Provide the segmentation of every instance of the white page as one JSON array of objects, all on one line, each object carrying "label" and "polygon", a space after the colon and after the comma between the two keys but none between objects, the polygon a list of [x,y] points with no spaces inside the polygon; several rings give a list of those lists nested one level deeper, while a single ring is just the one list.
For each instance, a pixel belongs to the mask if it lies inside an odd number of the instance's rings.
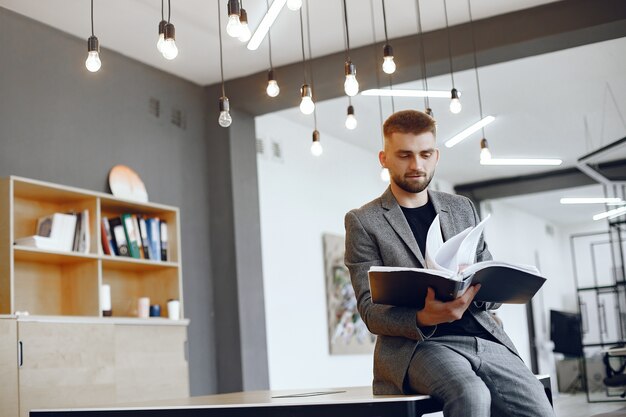
[{"label": "white page", "polygon": [[456,254],[456,266],[464,269],[464,268],[474,264],[476,260],[476,254],[479,242],[485,226],[491,215],[489,215],[472,229],[461,243]]},{"label": "white page", "polygon": [[442,270],[447,270],[447,268],[442,267],[436,260],[436,255],[444,244],[440,226],[439,215],[436,215],[429,228],[426,241],[425,257],[426,267],[431,269]]}]

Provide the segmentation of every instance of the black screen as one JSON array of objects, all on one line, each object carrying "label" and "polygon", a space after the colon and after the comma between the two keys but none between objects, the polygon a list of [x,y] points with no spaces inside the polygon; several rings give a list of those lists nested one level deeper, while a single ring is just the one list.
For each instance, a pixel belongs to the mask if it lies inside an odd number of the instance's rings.
[{"label": "black screen", "polygon": [[550,310],[550,317],[551,339],[554,343],[554,352],[561,353],[568,356],[574,356],[579,357],[583,355],[582,346],[580,315],[576,313],[572,313]]}]

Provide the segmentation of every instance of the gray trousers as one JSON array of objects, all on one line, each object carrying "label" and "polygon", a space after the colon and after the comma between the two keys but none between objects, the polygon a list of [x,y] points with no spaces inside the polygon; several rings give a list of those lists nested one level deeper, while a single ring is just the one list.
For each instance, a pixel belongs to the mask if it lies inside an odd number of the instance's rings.
[{"label": "gray trousers", "polygon": [[548,400],[542,385],[526,366],[521,359],[500,343],[469,336],[445,336],[424,341],[419,344],[410,363],[407,377],[410,388],[417,393],[430,395],[443,403],[443,414],[447,417],[554,417],[554,412]]}]

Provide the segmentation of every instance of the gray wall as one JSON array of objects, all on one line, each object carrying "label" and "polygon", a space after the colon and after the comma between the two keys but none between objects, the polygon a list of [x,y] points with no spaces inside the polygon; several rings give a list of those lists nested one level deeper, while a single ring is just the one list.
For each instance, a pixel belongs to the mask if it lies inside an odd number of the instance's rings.
[{"label": "gray wall", "polygon": [[[122,163],[133,168],[144,181],[151,201],[178,206],[181,211],[181,223],[183,280],[186,314],[191,320],[189,331],[190,377],[192,395],[198,395],[218,392],[215,339],[215,317],[210,253],[209,212],[210,199],[208,159],[209,148],[205,124],[208,101],[206,91],[201,87],[164,73],[105,49],[101,52],[103,64],[100,72],[93,74],[85,70],[86,42],[0,8],[0,54],[3,58],[0,68],[0,176],[16,175],[99,191],[107,191],[106,178],[111,167]],[[186,128],[182,129],[170,123],[171,112],[174,108],[182,110],[186,117]],[[148,113],[150,97],[160,100],[162,113],[159,119]]]}]

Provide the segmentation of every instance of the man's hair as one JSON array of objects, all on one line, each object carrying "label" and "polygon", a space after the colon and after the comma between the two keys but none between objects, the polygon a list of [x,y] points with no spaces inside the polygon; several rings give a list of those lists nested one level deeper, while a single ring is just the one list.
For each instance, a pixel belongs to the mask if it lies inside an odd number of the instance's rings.
[{"label": "man's hair", "polygon": [[436,122],[432,117],[420,111],[414,110],[402,110],[394,113],[385,120],[383,127],[383,134],[386,139],[390,137],[393,133],[409,133],[417,135],[428,132],[430,132],[436,137]]}]

